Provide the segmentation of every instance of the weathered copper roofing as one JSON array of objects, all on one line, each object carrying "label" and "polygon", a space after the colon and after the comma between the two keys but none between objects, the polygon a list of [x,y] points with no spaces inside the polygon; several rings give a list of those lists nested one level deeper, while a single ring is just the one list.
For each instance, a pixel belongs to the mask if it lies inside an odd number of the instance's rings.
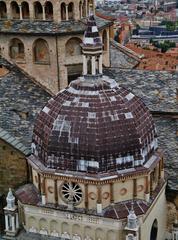
[{"label": "weathered copper roofing", "polygon": [[141,165],[146,162],[149,158],[156,145],[154,124],[148,109],[140,99],[124,88],[120,88],[114,80],[104,76],[102,78],[88,79],[82,77],[72,83],[55,97],[51,99],[39,114],[35,123],[32,147],[34,155],[48,168],[63,170],[91,172],[91,173],[102,172],[111,172],[120,169],[128,168]]}]

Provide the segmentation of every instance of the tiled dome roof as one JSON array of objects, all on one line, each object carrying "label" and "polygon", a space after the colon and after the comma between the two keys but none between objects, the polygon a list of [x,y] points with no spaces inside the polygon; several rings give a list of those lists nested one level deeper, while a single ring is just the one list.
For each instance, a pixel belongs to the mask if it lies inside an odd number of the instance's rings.
[{"label": "tiled dome roof", "polygon": [[155,131],[152,117],[148,109],[141,100],[126,89],[119,87],[115,81],[105,76],[95,79],[88,79],[81,77],[74,81],[65,89],[49,101],[39,114],[36,120],[34,131],[32,147],[34,155],[47,167],[61,170],[80,171],[84,171],[93,173],[102,172],[113,172],[117,170],[141,165],[148,160],[152,151],[156,146]]}]

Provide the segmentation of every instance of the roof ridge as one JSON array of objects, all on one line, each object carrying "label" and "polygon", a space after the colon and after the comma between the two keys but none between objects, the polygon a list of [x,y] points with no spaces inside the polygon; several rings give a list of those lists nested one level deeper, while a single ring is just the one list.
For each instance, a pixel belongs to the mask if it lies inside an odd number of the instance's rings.
[{"label": "roof ridge", "polygon": [[0,127],[0,138],[12,146],[19,151],[26,155],[29,155],[31,152],[29,148],[28,148],[15,137],[13,136],[7,131]]},{"label": "roof ridge", "polygon": [[124,46],[117,42],[112,39],[110,39],[110,41],[111,45],[119,49],[127,55],[129,55],[129,56],[134,58],[135,59],[140,62],[141,60],[141,55],[138,55],[137,53],[130,49],[125,46]]}]

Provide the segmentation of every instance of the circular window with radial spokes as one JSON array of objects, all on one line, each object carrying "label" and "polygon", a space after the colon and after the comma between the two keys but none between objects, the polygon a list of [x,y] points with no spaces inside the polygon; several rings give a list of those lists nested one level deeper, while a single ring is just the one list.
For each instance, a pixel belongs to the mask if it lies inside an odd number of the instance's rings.
[{"label": "circular window with radial spokes", "polygon": [[75,205],[79,204],[81,202],[82,198],[82,191],[80,186],[79,185],[79,184],[72,182],[64,182],[61,187],[61,193],[63,200],[67,203],[73,203]]}]

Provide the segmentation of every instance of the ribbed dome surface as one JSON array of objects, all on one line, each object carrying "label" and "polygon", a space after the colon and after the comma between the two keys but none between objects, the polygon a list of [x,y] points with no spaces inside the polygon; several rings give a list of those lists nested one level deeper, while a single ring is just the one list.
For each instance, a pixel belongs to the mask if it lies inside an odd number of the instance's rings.
[{"label": "ribbed dome surface", "polygon": [[53,98],[46,105],[39,114],[36,120],[34,131],[32,147],[34,155],[47,167],[63,170],[78,171],[84,171],[93,173],[102,172],[114,171],[125,168],[142,165],[150,156],[151,151],[156,147],[155,131],[153,121],[149,111],[142,101],[127,90],[118,86],[114,80],[104,76],[97,79],[85,79],[81,77],[71,83],[67,88],[60,92]]}]

